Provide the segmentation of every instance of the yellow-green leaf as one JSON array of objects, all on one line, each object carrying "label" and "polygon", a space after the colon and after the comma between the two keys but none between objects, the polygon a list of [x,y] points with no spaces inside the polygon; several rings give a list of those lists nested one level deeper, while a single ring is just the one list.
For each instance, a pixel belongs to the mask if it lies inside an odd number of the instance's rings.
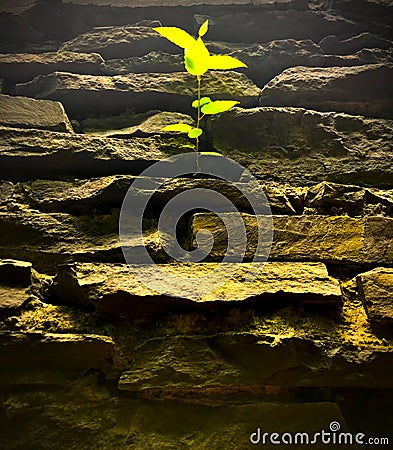
[{"label": "yellow-green leaf", "polygon": [[202,129],[198,128],[192,128],[188,133],[188,137],[191,138],[197,138],[203,133]]},{"label": "yellow-green leaf", "polygon": [[160,130],[163,131],[171,131],[175,132],[186,133],[190,132],[193,128],[190,125],[182,123],[175,123],[177,124],[172,124],[164,127]]},{"label": "yellow-green leaf", "polygon": [[198,108],[199,103],[201,107],[206,104],[211,102],[212,100],[208,97],[203,97],[198,101],[199,100],[194,100],[192,103],[192,107],[194,108]]},{"label": "yellow-green leaf", "polygon": [[189,48],[185,49],[184,55],[185,65],[186,70],[192,75],[197,76],[202,76],[209,68],[208,64],[209,62],[210,54],[200,36],[196,41],[195,45]]},{"label": "yellow-green leaf", "polygon": [[196,39],[189,34],[189,33],[182,29],[175,27],[156,27],[152,29],[157,32],[167,39],[181,48],[186,49],[192,47],[196,45]]},{"label": "yellow-green leaf", "polygon": [[208,29],[208,20],[206,20],[200,27],[198,33],[199,36],[201,37],[205,35],[207,33]]},{"label": "yellow-green leaf", "polygon": [[209,69],[218,70],[225,70],[238,68],[243,67],[247,67],[247,65],[238,59],[228,55],[211,55],[209,59]]},{"label": "yellow-green leaf", "polygon": [[211,115],[220,113],[226,111],[230,110],[232,107],[239,103],[238,101],[218,100],[219,101],[214,101],[207,104],[203,106],[201,110],[203,114]]}]

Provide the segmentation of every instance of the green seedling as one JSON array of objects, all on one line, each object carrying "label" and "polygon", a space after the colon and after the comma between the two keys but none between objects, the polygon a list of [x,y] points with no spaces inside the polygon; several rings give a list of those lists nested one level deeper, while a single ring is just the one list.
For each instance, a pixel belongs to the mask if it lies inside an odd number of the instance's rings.
[{"label": "green seedling", "polygon": [[201,125],[202,119],[207,115],[214,115],[229,110],[239,103],[238,101],[224,100],[218,100],[214,101],[209,97],[201,97],[201,77],[209,70],[228,70],[243,67],[248,67],[244,63],[237,59],[228,55],[211,55],[205,45],[202,38],[208,32],[208,19],[199,27],[198,36],[196,39],[183,29],[175,27],[157,27],[152,29],[161,35],[184,50],[184,63],[186,71],[197,78],[197,97],[192,103],[192,107],[197,110],[197,117],[196,128],[184,123],[176,123],[165,127],[161,130],[187,134],[189,138],[195,139],[195,150],[199,155],[199,139],[203,132]]}]

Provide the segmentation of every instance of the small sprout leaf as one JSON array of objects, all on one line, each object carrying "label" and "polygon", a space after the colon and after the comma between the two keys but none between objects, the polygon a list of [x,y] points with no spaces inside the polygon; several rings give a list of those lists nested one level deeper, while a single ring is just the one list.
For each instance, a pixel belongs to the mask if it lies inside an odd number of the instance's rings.
[{"label": "small sprout leaf", "polygon": [[219,101],[214,101],[207,104],[203,106],[201,110],[203,114],[206,114],[211,115],[220,113],[226,111],[230,110],[232,107],[239,103],[238,101],[218,100]]},{"label": "small sprout leaf", "polygon": [[208,97],[203,97],[199,100],[201,101],[195,100],[192,103],[192,107],[194,108],[198,108],[199,103],[201,107],[205,105],[206,104],[210,103],[212,100]]},{"label": "small sprout leaf", "polygon": [[180,47],[185,49],[190,48],[196,45],[196,41],[194,37],[193,37],[188,33],[184,30],[176,27],[157,27],[152,29],[157,32],[170,41]]},{"label": "small sprout leaf", "polygon": [[225,55],[211,55],[209,59],[209,69],[218,70],[225,70],[238,68],[243,67],[247,67],[247,65],[238,59],[231,56]]},{"label": "small sprout leaf", "polygon": [[182,123],[175,123],[177,124],[172,124],[164,127],[160,130],[163,131],[170,131],[184,133],[188,133],[193,129],[190,125]]},{"label": "small sprout leaf", "polygon": [[207,33],[208,29],[208,20],[206,20],[200,27],[198,33],[199,36],[202,37]]},{"label": "small sprout leaf", "polygon": [[202,129],[198,128],[192,128],[188,133],[188,137],[191,138],[197,138],[203,133]]}]

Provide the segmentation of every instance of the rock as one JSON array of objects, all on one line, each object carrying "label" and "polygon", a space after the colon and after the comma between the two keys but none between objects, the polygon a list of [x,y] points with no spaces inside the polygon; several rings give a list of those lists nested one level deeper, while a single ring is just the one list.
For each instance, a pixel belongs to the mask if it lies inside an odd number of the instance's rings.
[{"label": "rock", "polygon": [[[296,11],[292,8],[284,10],[268,10],[261,8],[256,10],[236,12],[230,11],[221,13],[216,11],[208,16],[211,20],[211,25],[208,36],[209,40],[216,40],[230,42],[236,42],[265,43],[270,41],[290,38],[298,40],[304,40],[309,39],[315,42],[319,42],[324,37],[330,34],[335,34],[340,35],[344,33],[354,34],[358,32],[363,31],[360,26],[339,15],[326,15],[323,13],[309,10],[301,11]],[[227,26],[230,22],[231,26]]]},{"label": "rock", "polygon": [[39,272],[54,273],[58,264],[77,259],[85,259],[104,258],[110,255],[116,260],[112,253],[117,252],[117,258],[122,261],[118,237],[118,219],[117,214],[96,216],[95,220],[91,217],[76,217],[65,214],[47,214],[32,210],[23,209],[17,212],[0,212],[0,228],[2,232],[0,239],[1,243],[0,258],[6,258],[11,255],[21,260],[32,262]]},{"label": "rock", "polygon": [[[9,258],[9,256],[33,263],[34,267],[41,273],[55,274],[57,265],[75,261],[101,261],[117,263],[124,262],[119,240],[119,210],[114,210],[106,214],[84,215],[78,216],[62,213],[41,213],[35,210],[31,210],[19,205],[19,210],[9,211],[0,211],[0,258]],[[147,218],[144,222],[144,244],[156,262],[165,262],[168,258],[162,248],[163,236],[159,237],[153,220]],[[130,240],[129,244],[138,256],[143,247],[138,240]]]},{"label": "rock", "polygon": [[0,262],[0,284],[4,284],[16,286],[22,286],[27,287],[31,285],[32,279],[32,264],[28,262],[9,259],[2,259]]},{"label": "rock", "polygon": [[121,375],[119,382],[119,390],[143,393],[152,396],[160,394],[162,398],[194,398],[200,401],[209,396],[224,397],[226,392],[247,392],[256,396],[264,387],[278,385],[284,386],[375,387],[391,387],[393,383],[386,370],[380,378],[374,378],[374,365],[392,367],[392,353],[381,348],[370,349],[370,355],[359,355],[353,360],[338,341],[330,341],[325,347],[310,338],[299,338],[294,336],[254,334],[246,333],[216,334],[210,337],[186,336],[168,337],[148,340],[136,349],[131,367]]},{"label": "rock", "polygon": [[256,177],[264,181],[273,181],[281,184],[286,183],[303,186],[325,181],[349,184],[356,184],[388,188],[393,188],[393,173],[390,162],[391,158],[390,142],[393,138],[392,121],[383,119],[371,119],[339,113],[324,113],[296,108],[263,107],[245,110],[236,108],[211,119],[209,129],[213,146],[217,151],[243,165]]},{"label": "rock", "polygon": [[41,277],[32,267],[31,263],[25,261],[21,261],[10,259],[0,259],[0,316],[8,316],[14,314],[19,314],[24,305],[31,299],[41,295],[43,285]]},{"label": "rock", "polygon": [[0,284],[0,317],[7,316],[20,313],[20,312],[23,307],[29,300],[29,295],[25,288],[4,286]]},{"label": "rock", "polygon": [[3,204],[8,203],[13,197],[15,191],[13,183],[5,181],[0,181],[0,205]]},{"label": "rock", "polygon": [[[87,119],[81,122],[81,127],[84,132],[93,135],[99,135],[109,137],[124,138],[128,138],[133,136],[144,137],[160,134],[164,134],[168,135],[168,132],[162,131],[165,126],[179,122],[195,126],[195,122],[193,118],[185,114],[173,112],[150,111],[144,114],[126,115],[118,116],[113,118],[99,119]],[[114,129],[110,129],[110,124],[114,125]],[[108,128],[104,129],[107,122]],[[128,124],[126,125],[127,120]]]},{"label": "rock", "polygon": [[[344,216],[275,216],[273,220],[274,224],[274,238],[270,253],[269,260],[304,261],[320,261],[331,264],[349,264],[362,265],[393,264],[393,251],[389,244],[393,236],[393,219],[381,217],[351,218]],[[194,237],[198,231],[201,244],[203,234],[212,233],[214,240],[214,246],[208,257],[210,261],[221,261],[227,250],[227,238],[226,231],[220,219],[212,213],[199,213],[194,215],[192,222],[192,233]],[[243,220],[245,224],[247,236],[247,250],[245,256],[245,260],[251,260],[255,253],[258,236],[256,217],[251,215],[243,214]]]},{"label": "rock", "polygon": [[290,106],[301,107],[323,111],[335,111],[358,115],[358,114],[373,117],[393,118],[393,89],[390,82],[393,72],[392,67],[379,64],[372,64],[354,67],[318,68],[296,67],[285,70],[266,85],[261,92],[259,102],[260,106]]},{"label": "rock", "polygon": [[181,72],[184,68],[184,60],[183,55],[179,54],[178,55],[157,51],[152,51],[140,57],[135,57],[119,59],[110,59],[104,62],[100,68],[103,75],[117,75],[131,73],[160,73]]},{"label": "rock", "polygon": [[325,54],[340,55],[350,55],[366,48],[370,49],[371,48],[388,49],[393,46],[393,42],[380,37],[368,32],[365,32],[344,40],[338,39],[336,35],[330,35],[323,38],[318,44],[322,49]]},{"label": "rock", "polygon": [[[130,108],[137,112],[143,112],[155,109],[192,113],[193,109],[190,104],[196,95],[195,81],[193,77],[187,73],[156,74],[158,73],[120,75],[111,77],[107,76],[100,76],[80,75],[61,72],[56,72],[50,75],[39,76],[27,84],[18,84],[16,88],[16,94],[61,101],[69,115],[74,118],[82,118],[87,116],[110,115],[119,114]],[[244,107],[256,106],[259,89],[243,74],[231,71],[221,73],[217,71],[208,74],[203,78],[202,93],[218,99],[231,99],[239,101]]]},{"label": "rock", "polygon": [[[182,284],[182,280],[198,275],[202,277],[216,266],[207,263],[194,265],[180,264],[174,266],[172,270],[179,282],[178,286],[173,289],[168,286],[169,295],[157,292],[144,284],[160,275],[153,266],[150,270],[144,266],[133,266],[132,270],[125,264],[76,263],[70,266],[64,266],[55,279],[53,287],[55,299],[62,303],[92,308],[105,317],[116,318],[129,318],[141,316],[150,317],[186,308],[194,308],[216,309],[221,303],[227,306],[246,301],[263,306],[264,302],[270,302],[277,307],[284,302],[294,303],[317,304],[336,307],[341,301],[341,293],[338,281],[328,276],[326,268],[323,264],[314,263],[270,263],[251,266],[247,264],[233,265],[235,274],[231,279],[220,279],[222,286],[197,298],[190,291],[187,295],[187,284]],[[256,270],[258,274],[255,279],[247,283],[245,281],[249,270]],[[138,279],[144,279],[143,284]],[[165,270],[165,266],[158,267]],[[140,278],[143,272],[145,277]]]},{"label": "rock", "polygon": [[393,196],[391,190],[368,189],[357,186],[349,185],[345,185],[327,182],[322,182],[308,189],[304,199],[304,205],[307,209],[307,214],[314,213],[319,214],[340,215],[347,214],[351,216],[360,216],[374,213],[374,215],[383,214],[388,216],[393,214]]},{"label": "rock", "polygon": [[63,334],[33,332],[29,333],[3,332],[0,335],[0,359],[2,367],[7,367],[7,371],[3,371],[1,377],[3,382],[26,383],[26,378],[34,378],[34,371],[40,370],[54,373],[63,372],[82,373],[90,369],[106,369],[111,365],[114,342],[110,337],[90,334],[79,334],[61,333]]},{"label": "rock", "polygon": [[28,130],[0,127],[2,146],[0,153],[0,179],[10,179],[23,180],[52,177],[57,178],[63,175],[70,175],[77,177],[101,176],[116,173],[139,173],[155,162],[166,157],[169,152],[181,152],[188,141],[178,137],[167,139],[153,138],[136,138],[126,141],[121,140],[42,130]]},{"label": "rock", "polygon": [[[208,42],[208,47],[212,54],[227,54],[235,57],[246,63],[249,68],[241,70],[258,86],[263,86],[287,68],[297,66],[320,67],[353,66],[382,63],[389,64],[393,62],[393,58],[389,50],[375,49],[362,50],[348,56],[324,55],[319,46],[309,40],[284,39],[272,41],[266,44],[244,44],[220,42]],[[124,59],[117,59],[109,60],[102,64],[101,69],[104,74],[109,75],[150,72],[165,73],[182,71],[184,67],[182,54],[177,55],[161,52],[152,51],[146,55]]]},{"label": "rock", "polygon": [[92,30],[82,34],[71,40],[62,44],[59,50],[64,51],[88,53],[92,52],[101,54],[104,59],[118,59],[129,58],[135,56],[141,56],[146,54],[153,50],[174,53],[179,51],[178,47],[163,38],[149,26],[132,26],[114,26],[96,27]]},{"label": "rock", "polygon": [[[120,208],[128,189],[136,177],[129,175],[117,175],[86,180],[68,181],[38,180],[18,184],[18,190],[22,192],[25,202],[34,208],[44,212],[66,212],[79,215],[87,212],[108,211],[112,208]],[[205,178],[201,179],[178,178],[166,180],[158,177],[157,180],[149,179],[149,185],[155,189],[143,191],[147,196],[151,196],[149,207],[157,212],[174,197],[180,193],[190,189],[196,189],[201,188],[213,190],[222,194],[239,210],[245,212],[252,212],[249,203],[236,187],[222,180]],[[303,209],[304,189],[272,184],[266,184],[262,187],[268,199],[273,213],[293,214]],[[215,211],[228,211],[227,204],[217,202]],[[244,189],[239,182],[238,187],[244,192],[249,185],[244,184]]]},{"label": "rock", "polygon": [[359,274],[356,278],[360,294],[368,315],[370,323],[375,326],[389,326],[391,329],[393,322],[393,292],[392,288],[393,284],[393,268],[377,268],[370,271]]},{"label": "rock", "polygon": [[0,124],[4,126],[19,128],[30,128],[45,129],[54,131],[69,132],[73,132],[72,126],[67,116],[61,103],[47,100],[38,100],[22,97],[17,97],[5,95],[0,95]]},{"label": "rock", "polygon": [[263,86],[286,69],[297,66],[316,67],[336,67],[355,66],[381,63],[390,65],[393,61],[392,53],[388,50],[376,49],[363,50],[348,56],[326,55],[323,54],[320,47],[310,40],[303,40],[285,39],[283,40],[275,40],[265,44],[255,44],[251,45],[243,44],[235,44],[219,42],[213,42],[209,43],[209,48],[212,53],[228,54],[237,58],[246,63],[248,68],[244,70],[247,76],[251,79],[259,86]]},{"label": "rock", "polygon": [[90,54],[62,51],[57,52],[47,52],[36,54],[19,53],[15,54],[0,54],[0,77],[18,83],[26,82],[39,75],[51,73],[57,71],[85,74],[99,75],[101,65],[104,61],[100,55],[96,53],[88,53]]}]

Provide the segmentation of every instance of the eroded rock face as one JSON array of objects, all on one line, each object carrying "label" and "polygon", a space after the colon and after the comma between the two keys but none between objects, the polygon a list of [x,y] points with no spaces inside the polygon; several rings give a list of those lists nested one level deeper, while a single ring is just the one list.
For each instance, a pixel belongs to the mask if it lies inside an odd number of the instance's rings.
[{"label": "eroded rock face", "polygon": [[100,75],[100,66],[104,61],[102,57],[96,53],[80,53],[63,51],[65,52],[48,52],[37,54],[18,53],[16,54],[0,54],[0,77],[16,83],[26,82],[41,74],[48,74],[57,71],[85,74]]},{"label": "eroded rock face", "polygon": [[[273,220],[274,224],[274,237],[269,259],[272,260],[319,261],[337,264],[358,264],[362,265],[373,264],[393,264],[393,253],[389,243],[393,235],[393,219],[380,217],[352,218],[344,216],[275,216]],[[192,229],[193,237],[199,231],[199,240],[206,233],[206,240],[210,231],[213,235],[214,239],[214,247],[208,258],[212,260],[221,260],[227,251],[227,234],[222,222],[215,214],[204,213],[193,216]],[[247,244],[246,259],[252,259],[256,249],[258,234],[257,221],[255,216],[243,215],[247,234]]]},{"label": "eroded rock face", "polygon": [[72,40],[63,44],[60,48],[60,51],[66,51],[86,53],[94,52],[100,54],[106,59],[127,58],[135,56],[141,56],[153,50],[166,51],[173,53],[178,52],[178,47],[165,39],[161,38],[159,34],[153,30],[151,26],[134,26],[107,27],[99,27],[78,36]]},{"label": "eroded rock face", "polygon": [[[22,95],[61,101],[70,116],[79,118],[88,116],[107,115],[119,114],[130,108],[137,112],[142,112],[154,109],[168,110],[188,113],[192,112],[191,103],[195,95],[195,78],[186,73],[161,74],[157,73],[120,75],[111,77],[107,76],[100,76],[80,75],[61,72],[56,72],[50,75],[39,76],[27,84],[17,84],[16,91],[18,95]],[[209,95],[217,99],[231,99],[239,101],[242,106],[256,106],[259,89],[243,74],[231,71],[223,72],[213,72],[205,77],[202,89],[204,95]]]},{"label": "eroded rock face", "polygon": [[[106,336],[76,334],[36,333],[29,333],[13,332],[9,333],[1,332],[0,337],[0,359],[3,367],[7,367],[7,371],[2,371],[1,378],[3,383],[11,383],[10,374],[14,377],[12,381],[16,384],[29,384],[29,379],[32,383],[41,381],[35,377],[34,369],[45,368],[46,376],[41,382],[49,382],[51,369],[55,375],[62,373],[64,379],[74,378],[76,372],[80,374],[87,370],[95,369],[100,370],[107,368],[111,363],[114,343],[112,339]],[[19,375],[15,377],[15,370]],[[55,376],[54,381],[57,381]]]},{"label": "eroded rock face", "polygon": [[388,64],[393,61],[390,50],[376,49],[360,50],[351,54],[346,56],[330,55],[324,55],[320,47],[310,40],[304,40],[284,39],[282,40],[275,40],[265,44],[251,44],[251,45],[220,42],[212,42],[208,45],[211,53],[219,53],[228,54],[237,58],[246,63],[248,68],[242,71],[258,85],[262,87],[267,83],[286,69],[297,66],[318,67],[335,67],[356,66],[381,63]]},{"label": "eroded rock face", "polygon": [[150,72],[155,73],[178,72],[182,71],[184,68],[184,57],[180,54],[172,54],[159,51],[152,51],[140,57],[123,58],[121,59],[110,59],[104,62],[100,68],[103,75],[115,75],[131,73],[145,73]]},{"label": "eroded rock face", "polygon": [[262,90],[259,101],[260,106],[290,106],[301,107],[323,111],[337,111],[374,117],[393,118],[393,111],[392,107],[393,91],[390,81],[392,77],[392,67],[376,64],[353,67],[319,68],[294,67],[286,70],[267,84]]},{"label": "eroded rock face", "polygon": [[73,132],[72,126],[67,116],[61,103],[52,101],[42,100],[37,100],[24,97],[17,97],[5,95],[0,95],[0,125],[15,128],[34,128],[65,132]]},{"label": "eroded rock face", "polygon": [[380,135],[388,137],[392,135],[392,120],[374,119],[338,113],[325,113],[297,108],[262,107],[244,110],[237,108],[212,119],[210,123],[210,131],[214,147],[225,156],[232,158],[249,169],[253,175],[262,180],[299,185],[308,185],[326,180],[345,184],[349,183],[389,188],[393,186],[393,174],[390,162],[391,156],[390,139],[380,141]]},{"label": "eroded rock face", "polygon": [[[330,354],[327,348],[323,349],[313,340],[293,337],[245,334],[239,335],[215,335],[210,338],[178,337],[147,341],[137,351],[131,368],[123,373],[119,381],[120,390],[144,392],[161,391],[163,396],[183,398],[195,392],[202,396],[210,390],[213,392],[228,389],[249,390],[251,386],[258,392],[258,386],[280,384],[285,380],[297,386],[317,385],[342,386],[377,386],[381,383],[391,386],[387,373],[383,380],[375,380],[373,365],[383,366],[384,355],[392,366],[392,354],[377,351],[362,361],[347,360],[337,347],[335,354]],[[204,365],[200,365],[197,361],[204,361]],[[291,377],[287,377],[286,373],[291,373]],[[348,374],[352,370],[352,377]]]},{"label": "eroded rock face", "polygon": [[[85,180],[71,181],[37,180],[30,182],[20,183],[17,188],[22,197],[18,200],[44,212],[66,212],[79,215],[88,212],[107,211],[111,208],[120,208],[126,194],[136,177],[129,175],[118,175]],[[150,207],[157,210],[179,194],[190,189],[206,189],[221,193],[239,210],[245,212],[252,212],[252,208],[244,195],[239,192],[238,188],[243,192],[250,192],[249,186],[245,183],[238,183],[237,187],[223,180],[207,178],[201,179],[191,179],[183,178],[171,179],[157,178],[156,180],[149,178],[148,185],[154,189],[146,189],[143,193],[150,198]],[[303,208],[304,189],[274,184],[266,184],[262,186],[266,195],[273,213],[294,214]],[[215,211],[228,211],[227,203],[216,201]],[[12,197],[6,197],[3,202],[11,201]],[[8,183],[11,187],[15,189],[12,183]]]},{"label": "eroded rock face", "polygon": [[307,214],[322,214],[326,213],[332,215],[336,214],[338,215],[347,214],[351,216],[372,215],[386,215],[391,216],[393,211],[393,199],[391,190],[383,190],[368,188],[361,188],[357,186],[345,185],[336,184],[336,183],[323,182],[308,189],[304,200],[304,204]]},{"label": "eroded rock face", "polygon": [[393,269],[389,268],[377,268],[361,274],[356,277],[359,290],[366,309],[369,320],[373,325],[380,326],[389,326],[392,331],[393,329]]},{"label": "eroded rock face", "polygon": [[32,268],[32,263],[10,259],[0,259],[0,316],[16,314],[20,313],[23,306],[27,304],[31,300],[40,296],[40,292],[42,287],[39,274]]},{"label": "eroded rock face", "polygon": [[[220,303],[231,304],[244,301],[252,301],[263,306],[263,302],[311,303],[338,306],[341,301],[341,292],[337,280],[329,277],[326,268],[323,264],[292,263],[270,263],[251,266],[246,264],[234,265],[235,275],[230,280],[222,279],[224,284],[213,291],[196,298],[191,290],[187,296],[179,297],[161,294],[143,284],[161,276],[154,267],[133,266],[131,271],[127,265],[89,264],[78,263],[72,266],[65,266],[54,281],[54,297],[63,303],[70,303],[79,306],[91,307],[104,316],[130,318],[141,316],[151,317],[171,311],[194,308],[216,309]],[[179,292],[186,292],[186,284],[182,285],[182,279],[186,280],[192,277],[202,277],[215,268],[214,264],[207,264],[192,266],[187,264],[170,267],[158,266],[160,270],[168,271],[179,280]],[[249,270],[258,270],[258,275],[250,283],[243,283]],[[146,280],[142,283],[138,279]]]},{"label": "eroded rock face", "polygon": [[4,179],[32,179],[68,175],[84,177],[89,176],[97,176],[114,173],[139,173],[157,160],[166,156],[166,152],[179,152],[187,142],[176,137],[171,140],[162,141],[158,138],[133,138],[132,142],[118,139],[112,139],[75,134],[30,129],[26,130],[13,128],[0,127],[0,134],[2,141],[2,147],[0,153],[0,177]]},{"label": "eroded rock face", "polygon": [[340,55],[350,55],[364,49],[376,48],[383,49],[389,49],[393,45],[392,41],[387,40],[368,32],[365,32],[344,40],[340,40],[334,35],[330,35],[323,38],[318,44],[322,49],[325,54]]}]

